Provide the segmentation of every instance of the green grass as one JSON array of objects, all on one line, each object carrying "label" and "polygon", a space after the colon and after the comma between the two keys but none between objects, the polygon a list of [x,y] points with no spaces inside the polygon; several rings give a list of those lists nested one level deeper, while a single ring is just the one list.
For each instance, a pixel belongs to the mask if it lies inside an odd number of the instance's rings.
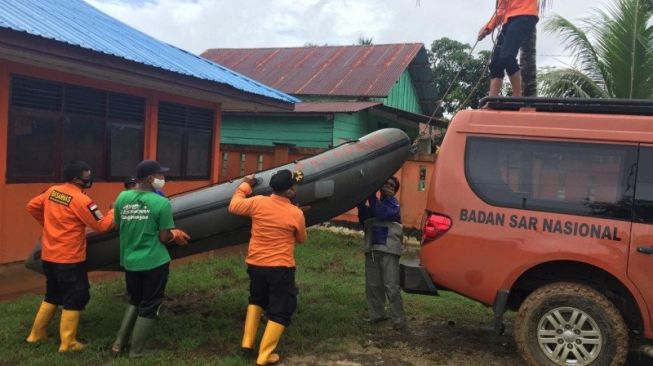
[{"label": "green grass", "polygon": [[[167,298],[149,348],[155,351],[151,355],[136,361],[121,357],[115,358],[110,355],[109,350],[120,323],[125,306],[121,295],[125,289],[122,279],[92,285],[91,300],[82,318],[78,334],[90,343],[86,351],[73,354],[58,354],[58,316],[51,322],[50,331],[55,335],[49,340],[37,346],[24,343],[42,297],[32,295],[10,302],[0,303],[0,365],[147,365],[220,365],[233,366],[253,364],[253,360],[240,356],[240,341],[248,294],[248,279],[243,257],[235,255],[228,257],[216,257],[178,267],[172,269],[167,289]],[[278,350],[282,355],[323,354],[343,351],[347,341],[357,340],[374,331],[374,326],[365,322],[366,310],[363,269],[364,261],[360,239],[311,229],[308,242],[296,249],[297,274],[296,278],[299,289],[299,305],[292,324],[283,335]],[[453,319],[457,322],[488,323],[491,318],[490,310],[474,302],[450,293],[444,293],[440,298],[404,294],[405,306],[409,321],[437,321]]]}]

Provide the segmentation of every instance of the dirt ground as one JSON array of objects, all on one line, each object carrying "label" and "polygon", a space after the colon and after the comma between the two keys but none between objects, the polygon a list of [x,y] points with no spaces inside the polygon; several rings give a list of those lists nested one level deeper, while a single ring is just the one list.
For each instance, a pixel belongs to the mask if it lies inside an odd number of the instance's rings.
[{"label": "dirt ground", "polygon": [[284,365],[328,365],[347,366],[372,365],[376,366],[386,365],[425,366],[429,365],[502,366],[523,365],[511,335],[497,336],[488,325],[458,325],[453,322],[417,322],[413,321],[405,332],[397,332],[388,329],[388,324],[380,324],[378,334],[368,334],[360,340],[348,343],[346,351],[325,359],[318,359],[312,356],[290,357],[283,362]]},{"label": "dirt ground", "polygon": [[[511,333],[507,331],[505,335],[499,336],[495,334],[493,329],[486,325],[456,325],[454,322],[413,322],[409,330],[402,334],[388,329],[381,324],[379,333],[367,335],[356,342],[348,343],[345,351],[326,358],[311,356],[291,356],[284,360],[280,365],[293,366],[525,366],[524,362],[519,355]],[[653,360],[633,351],[625,366],[653,366]],[[506,324],[509,329],[511,324]]]}]

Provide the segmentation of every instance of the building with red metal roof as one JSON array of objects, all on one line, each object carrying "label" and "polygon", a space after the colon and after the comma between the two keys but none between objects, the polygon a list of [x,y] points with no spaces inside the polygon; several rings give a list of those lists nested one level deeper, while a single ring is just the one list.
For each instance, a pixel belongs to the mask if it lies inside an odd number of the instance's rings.
[{"label": "building with red metal roof", "polygon": [[302,100],[295,105],[294,112],[230,112],[225,115],[221,135],[223,144],[258,146],[273,146],[278,143],[310,148],[324,148],[357,138],[379,128],[388,127],[401,128],[412,137],[417,137],[419,124],[427,122],[436,102],[436,92],[426,50],[422,44],[384,44],[386,45],[318,46],[287,48],[226,49],[208,49],[202,56],[242,74]]},{"label": "building with red metal roof", "polygon": [[412,106],[407,110],[417,113],[432,114],[436,95],[427,54],[423,44],[386,44],[382,45],[329,46],[313,47],[241,49],[209,49],[200,55],[239,72],[274,88],[299,97],[347,97],[356,99],[373,98],[387,98],[402,77],[409,78],[417,96],[418,109]]},{"label": "building with red metal roof", "polygon": [[[227,180],[322,151],[332,146],[355,139],[380,128],[393,127],[402,129],[412,138],[418,138],[420,126],[430,122],[435,126],[441,122],[428,118],[433,112],[436,100],[436,92],[426,50],[422,44],[387,44],[381,45],[319,46],[284,48],[231,49],[208,49],[201,56],[302,100],[295,104],[294,112],[229,112],[224,115],[221,133],[222,169],[220,179]],[[418,156],[402,168],[401,179],[408,184],[402,186],[404,221],[410,226],[418,226],[425,199],[420,198],[424,193],[434,157],[430,152],[430,138],[423,142],[423,155]]]}]

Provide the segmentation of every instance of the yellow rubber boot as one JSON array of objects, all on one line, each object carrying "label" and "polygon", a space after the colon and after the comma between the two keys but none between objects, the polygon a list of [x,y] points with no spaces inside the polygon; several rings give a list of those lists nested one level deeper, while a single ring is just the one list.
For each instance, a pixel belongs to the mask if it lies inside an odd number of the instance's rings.
[{"label": "yellow rubber boot", "polygon": [[29,343],[34,343],[46,340],[47,338],[47,328],[52,319],[57,308],[57,305],[53,304],[43,301],[40,306],[35,318],[33,326],[29,335],[26,340]]},{"label": "yellow rubber boot", "polygon": [[256,362],[258,366],[271,365],[279,362],[281,359],[279,355],[273,352],[276,348],[283,332],[285,328],[283,325],[270,320],[269,319],[259,347],[259,354]]},{"label": "yellow rubber boot", "polygon": [[243,336],[241,344],[241,348],[248,350],[253,350],[256,336],[257,332],[260,322],[263,311],[263,308],[259,306],[250,304],[248,305],[244,327]]},{"label": "yellow rubber boot", "polygon": [[60,333],[61,343],[59,348],[59,352],[80,351],[84,349],[86,345],[76,340],[78,324],[80,319],[81,311],[73,310],[64,310],[62,312],[60,326]]}]

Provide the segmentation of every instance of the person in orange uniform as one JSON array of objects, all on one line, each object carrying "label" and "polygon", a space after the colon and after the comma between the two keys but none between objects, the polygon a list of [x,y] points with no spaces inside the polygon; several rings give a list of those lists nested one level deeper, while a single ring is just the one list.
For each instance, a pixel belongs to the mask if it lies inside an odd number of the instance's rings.
[{"label": "person in orange uniform", "polygon": [[257,365],[270,365],[280,362],[280,356],[274,351],[285,328],[289,325],[297,304],[297,289],[295,283],[295,267],[294,250],[295,244],[304,242],[307,236],[303,211],[291,202],[296,193],[297,185],[303,178],[303,174],[285,169],[279,171],[272,176],[269,184],[273,190],[272,196],[255,196],[246,198],[252,194],[252,188],[256,181],[254,175],[246,176],[235,192],[230,203],[229,210],[233,214],[252,217],[251,237],[246,258],[250,280],[250,294],[241,346],[244,350],[253,351],[254,343],[262,313],[266,311],[268,322],[260,343],[258,356],[256,361]]},{"label": "person in orange uniform", "polygon": [[46,277],[46,289],[45,298],[38,311],[30,334],[26,340],[29,344],[39,342],[47,338],[47,328],[58,306],[63,305],[60,324],[60,342],[59,352],[76,351],[83,349],[85,345],[76,339],[77,330],[81,312],[90,300],[88,279],[85,265],[86,257],[86,228],[90,227],[94,231],[100,233],[113,229],[113,210],[104,217],[98,207],[84,191],[92,186],[91,169],[85,162],[75,161],[67,165],[64,170],[65,184],[52,186],[28,202],[27,210],[43,227],[41,243],[43,270]]},{"label": "person in orange uniform", "polygon": [[493,32],[496,27],[503,25],[491,57],[490,67],[490,96],[499,96],[505,74],[507,73],[511,83],[513,96],[518,97],[522,95],[521,76],[520,67],[517,61],[517,55],[521,47],[529,38],[539,19],[539,7],[538,0],[498,0],[496,12],[487,24],[480,29],[478,36],[478,42]]}]

